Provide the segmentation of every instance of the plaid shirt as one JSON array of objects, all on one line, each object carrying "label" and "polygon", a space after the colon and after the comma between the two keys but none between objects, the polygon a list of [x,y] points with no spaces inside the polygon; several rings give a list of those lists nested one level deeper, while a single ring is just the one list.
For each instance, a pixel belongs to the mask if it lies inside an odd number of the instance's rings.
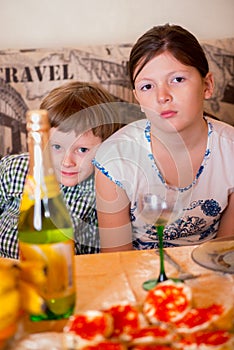
[{"label": "plaid shirt", "polygon": [[[19,214],[19,208],[25,180],[27,174],[29,158],[27,153],[23,154],[6,156],[0,160],[0,256],[14,258],[18,258],[18,233],[17,226]],[[92,174],[88,179],[77,185],[72,187],[60,186],[61,191],[66,205],[70,213],[73,224],[75,239],[75,254],[82,254],[97,253],[100,251],[99,242],[97,218],[94,185],[94,177]]]}]

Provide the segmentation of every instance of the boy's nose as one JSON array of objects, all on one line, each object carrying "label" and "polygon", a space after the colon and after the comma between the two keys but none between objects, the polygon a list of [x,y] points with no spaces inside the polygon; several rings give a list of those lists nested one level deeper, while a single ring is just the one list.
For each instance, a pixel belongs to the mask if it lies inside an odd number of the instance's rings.
[{"label": "boy's nose", "polygon": [[75,164],[75,162],[73,158],[71,153],[69,152],[67,152],[64,157],[62,161],[62,165],[66,167],[74,166]]}]

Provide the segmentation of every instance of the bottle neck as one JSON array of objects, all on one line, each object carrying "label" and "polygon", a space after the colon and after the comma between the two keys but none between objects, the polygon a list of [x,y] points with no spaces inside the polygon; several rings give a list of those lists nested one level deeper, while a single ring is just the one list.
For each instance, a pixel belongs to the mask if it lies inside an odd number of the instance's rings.
[{"label": "bottle neck", "polygon": [[34,177],[39,173],[40,173],[41,167],[44,165],[45,169],[49,169],[50,166],[53,172],[53,168],[51,167],[52,161],[51,163],[50,155],[48,147],[49,138],[48,131],[29,131],[28,134],[28,139],[29,161],[29,169],[28,174]]},{"label": "bottle neck", "polygon": [[34,183],[40,193],[40,198],[45,196],[48,198],[56,196],[60,193],[59,187],[54,171],[50,153],[49,138],[49,130],[40,131],[42,130],[37,131],[29,130],[28,135],[29,166],[28,174],[28,178],[33,179]]}]

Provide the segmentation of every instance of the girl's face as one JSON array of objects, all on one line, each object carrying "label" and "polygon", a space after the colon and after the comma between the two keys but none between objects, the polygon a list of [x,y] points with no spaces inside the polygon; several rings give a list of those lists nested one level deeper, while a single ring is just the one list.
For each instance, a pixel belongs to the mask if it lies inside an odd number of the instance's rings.
[{"label": "girl's face", "polygon": [[212,74],[208,73],[206,77],[202,78],[199,72],[195,67],[184,65],[168,52],[164,52],[147,63],[137,76],[135,82],[135,88],[134,93],[136,98],[141,106],[147,117],[155,127],[173,131],[182,131],[195,123],[201,121],[203,117],[203,105],[204,99],[210,98],[214,87]]},{"label": "girl's face", "polygon": [[51,153],[55,171],[58,181],[62,184],[66,186],[74,186],[88,178],[92,174],[94,170],[93,166],[91,162],[95,155],[98,146],[101,142],[100,137],[95,137],[92,131],[88,131],[82,134],[77,136],[77,134],[73,131],[66,133],[60,131],[56,128],[52,128],[50,134],[50,145]]}]

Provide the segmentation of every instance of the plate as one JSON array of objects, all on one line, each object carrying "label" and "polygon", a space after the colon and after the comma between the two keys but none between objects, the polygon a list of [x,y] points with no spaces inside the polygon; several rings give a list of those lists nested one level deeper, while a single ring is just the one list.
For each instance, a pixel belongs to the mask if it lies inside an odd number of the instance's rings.
[{"label": "plate", "polygon": [[227,236],[229,237],[224,237],[211,240],[202,244],[194,249],[192,253],[192,257],[194,261],[203,267],[213,270],[228,273],[234,274],[234,236]]}]

